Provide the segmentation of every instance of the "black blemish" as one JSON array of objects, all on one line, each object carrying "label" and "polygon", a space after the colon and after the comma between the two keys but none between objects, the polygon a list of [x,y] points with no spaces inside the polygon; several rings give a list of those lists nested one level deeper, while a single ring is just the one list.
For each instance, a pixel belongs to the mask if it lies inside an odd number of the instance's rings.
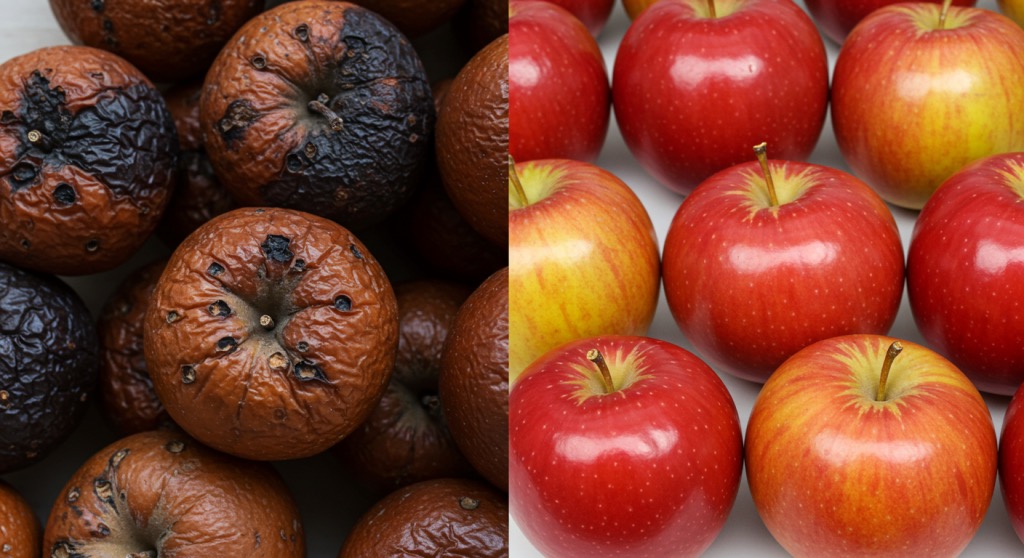
[{"label": "black blemish", "polygon": [[103,12],[104,8],[104,0],[91,0],[91,7],[94,11],[99,12]]},{"label": "black blemish", "polygon": [[294,365],[295,376],[302,381],[308,381],[317,380],[322,382],[326,382],[326,377],[320,367],[310,361],[304,360]]},{"label": "black blemish", "polygon": [[334,303],[335,308],[342,311],[350,311],[352,307],[352,301],[347,295],[341,295],[335,298]]},{"label": "black blemish", "polygon": [[229,148],[244,136],[244,133],[249,126],[259,118],[259,115],[247,99],[236,100],[229,104],[224,116],[218,123],[218,128],[222,137],[227,144]]},{"label": "black blemish", "polygon": [[231,308],[222,300],[218,300],[208,306],[208,311],[211,315],[221,317],[225,317],[231,315]]},{"label": "black blemish", "polygon": [[85,243],[85,248],[87,252],[96,252],[100,247],[100,241],[97,239],[92,239]]},{"label": "black blemish", "polygon": [[293,269],[298,272],[300,272],[304,271],[306,264],[305,260],[301,259],[296,259],[293,265]]},{"label": "black blemish", "polygon": [[183,365],[181,368],[182,382],[186,384],[192,384],[196,379],[196,373],[194,367],[190,365]]},{"label": "black blemish", "polygon": [[77,196],[73,187],[65,182],[58,184],[53,193],[54,200],[61,206],[68,206],[75,203]]},{"label": "black blemish", "polygon": [[112,21],[109,19],[104,18],[102,22],[102,26],[105,31],[109,33],[113,33],[114,27]]},{"label": "black blemish", "polygon": [[[31,165],[33,175],[40,175],[43,168],[61,169],[65,166],[72,166],[92,175],[119,197],[149,198],[168,183],[176,165],[178,141],[172,118],[159,92],[144,83],[138,83],[121,88],[105,88],[95,96],[95,102],[72,115],[67,108],[65,93],[60,87],[50,88],[50,81],[37,69],[26,80],[20,94],[17,126],[21,139],[14,155],[17,161],[8,177],[15,189],[29,175],[24,165]],[[47,139],[36,143],[28,141],[29,131],[35,131]]]},{"label": "black blemish", "polygon": [[257,69],[261,70],[266,68],[267,62],[265,57],[261,55],[255,55],[251,60],[252,65]]},{"label": "black blemish", "polygon": [[350,250],[356,258],[361,260],[365,258],[364,257],[362,253],[359,249],[355,244],[350,244]]},{"label": "black blemish", "polygon": [[261,247],[265,255],[269,260],[280,263],[285,263],[289,262],[293,259],[294,255],[289,248],[291,240],[286,237],[278,235],[268,235],[265,240],[261,245]]},{"label": "black blemish", "polygon": [[105,524],[101,522],[102,523],[98,523],[97,528],[94,533],[92,533],[94,537],[100,538],[104,538],[110,535],[110,530]]},{"label": "black blemish", "polygon": [[304,341],[299,341],[301,342],[297,343],[296,348],[299,352],[304,352],[308,351],[309,347],[308,343]]},{"label": "black blemish", "polygon": [[4,110],[0,115],[0,124],[10,124],[15,121],[15,117],[14,113],[8,110]]},{"label": "black blemish", "polygon": [[309,38],[309,28],[307,24],[303,23],[296,27],[294,31],[295,37],[302,42],[307,42]]},{"label": "black blemish", "polygon": [[223,266],[215,262],[210,264],[207,271],[208,274],[215,277],[220,275],[226,270]]},{"label": "black blemish", "polygon": [[21,247],[26,250],[27,250],[31,247],[31,243],[26,239],[22,239],[20,242]]},{"label": "black blemish", "polygon": [[234,352],[237,348],[238,343],[236,339],[232,337],[228,336],[220,339],[217,343],[217,348],[219,351]]},{"label": "black blemish", "polygon": [[254,532],[255,540],[255,548],[259,548],[261,544],[261,536],[259,532]]},{"label": "black blemish", "polygon": [[13,191],[18,191],[32,185],[37,182],[38,170],[34,164],[23,161],[16,164],[11,171],[8,177],[11,187]]},{"label": "black blemish", "polygon": [[98,499],[113,508],[115,505],[112,488],[110,481],[101,477],[94,479],[94,493]]},{"label": "black blemish", "polygon": [[[332,39],[346,53],[325,68],[324,82],[330,86],[307,92],[311,98],[325,92],[331,97],[327,105],[344,123],[342,131],[332,131],[326,125],[309,126],[304,136],[297,139],[297,148],[280,161],[281,171],[277,178],[260,187],[264,203],[322,214],[350,228],[366,227],[391,213],[413,193],[430,160],[434,121],[434,107],[427,78],[417,55],[406,39],[391,26],[363,8],[352,8],[347,12],[343,28]],[[412,135],[418,136],[418,141],[409,141]]]}]

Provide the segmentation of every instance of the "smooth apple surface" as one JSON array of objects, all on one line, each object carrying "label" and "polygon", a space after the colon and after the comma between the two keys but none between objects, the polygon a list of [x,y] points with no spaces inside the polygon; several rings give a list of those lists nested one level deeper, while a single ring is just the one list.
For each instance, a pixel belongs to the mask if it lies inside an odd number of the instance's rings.
[{"label": "smooth apple surface", "polygon": [[[712,543],[727,518],[735,499],[742,470],[742,444],[740,424],[731,396],[715,373],[692,353],[661,340],[631,337],[602,337],[572,342],[545,355],[528,369],[510,393],[510,486],[511,514],[533,544],[548,558],[624,556],[697,556]],[[595,348],[606,360],[613,386],[610,393],[596,366],[587,356]]]},{"label": "smooth apple surface", "polygon": [[[842,43],[853,28],[870,13],[883,7],[906,0],[805,0],[806,5],[813,18],[827,36],[837,43]],[[960,6],[974,6],[977,0],[953,0],[953,5]],[[941,4],[943,0],[918,0],[920,1]]]},{"label": "smooth apple surface", "polygon": [[1018,538],[1024,541],[1024,410],[1020,407],[1024,406],[1024,389],[1018,389],[1011,400],[1004,417],[1002,432],[999,439],[999,455],[998,476],[1004,503]]},{"label": "smooth apple surface", "polygon": [[1024,31],[1008,19],[992,11],[973,8],[950,8],[943,28],[939,29],[940,6],[922,3],[889,6],[872,13],[854,29],[840,51],[834,71],[832,95],[832,119],[838,147],[850,167],[890,203],[919,210],[942,181],[967,164],[990,155],[1024,150]]},{"label": "smooth apple surface", "polygon": [[886,333],[895,320],[903,290],[904,266],[902,247],[896,223],[884,202],[866,185],[848,173],[822,166],[796,162],[768,161],[780,205],[771,206],[763,172],[754,161],[722,171],[701,184],[680,206],[669,228],[664,249],[663,273],[666,297],[675,320],[700,355],[716,368],[748,380],[763,382],[787,358],[813,342],[839,335],[855,333]]},{"label": "smooth apple surface", "polygon": [[544,160],[517,164],[515,168],[527,200],[526,205],[511,191],[509,200],[510,340],[509,357],[510,375],[513,382],[527,365],[551,349],[572,340],[607,334],[640,335],[646,333],[654,315],[659,294],[660,275],[658,246],[652,223],[644,207],[629,187],[609,172],[587,163],[565,160]]},{"label": "smooth apple surface", "polygon": [[597,37],[603,29],[610,16],[616,0],[545,0],[567,10],[580,20],[585,25],[592,36]]},{"label": "smooth apple surface", "polygon": [[584,25],[569,12],[554,4],[531,0],[512,0],[509,5],[509,152],[518,161],[553,158],[562,158],[589,161],[596,159],[607,135],[611,102],[611,93],[603,57],[597,44]]},{"label": "smooth apple surface", "polygon": [[642,167],[669,188],[684,194],[715,172],[750,159],[750,146],[767,140],[776,158],[801,160],[809,157],[823,128],[828,98],[828,70],[823,40],[809,17],[792,0],[716,0],[716,17],[711,17],[707,0],[665,0],[651,6],[631,24],[616,54],[613,76],[613,98],[615,116],[625,142]]},{"label": "smooth apple surface", "polygon": [[996,436],[989,411],[974,385],[953,364],[927,348],[906,341],[891,366],[882,401],[876,400],[885,356],[894,338],[858,335],[834,338],[811,345],[792,357],[773,374],[757,397],[747,427],[746,446],[747,476],[753,500],[768,530],[785,549],[796,557],[883,556],[956,556],[968,544],[983,520],[994,490],[997,462]]},{"label": "smooth apple surface", "polygon": [[1020,0],[998,0],[998,5],[1001,11],[1019,25],[1024,26],[1024,1]]},{"label": "smooth apple surface", "polygon": [[984,391],[1006,395],[1012,395],[1024,380],[1024,273],[1024,152],[990,157],[969,166],[949,178],[928,202],[916,221],[908,255],[908,294],[915,322],[928,344],[955,363]]}]

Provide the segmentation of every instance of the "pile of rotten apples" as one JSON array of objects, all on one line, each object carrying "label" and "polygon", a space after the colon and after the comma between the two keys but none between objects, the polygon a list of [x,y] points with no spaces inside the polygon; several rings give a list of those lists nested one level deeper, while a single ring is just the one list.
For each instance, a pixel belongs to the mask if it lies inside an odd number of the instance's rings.
[{"label": "pile of rotten apples", "polygon": [[[701,554],[715,540],[734,504],[745,464],[750,493],[762,521],[784,550],[796,556],[956,556],[972,541],[991,503],[998,473],[1007,509],[1019,536],[1024,535],[1024,343],[1024,28],[1024,2],[990,6],[960,7],[949,2],[909,3],[806,0],[806,9],[789,0],[624,0],[632,21],[620,42],[601,41],[615,53],[610,82],[595,39],[605,19],[540,2],[510,1],[510,364],[510,504],[515,524],[545,557],[684,556]],[[603,147],[611,105],[632,163],[605,158],[611,165],[638,165],[670,191],[638,181],[646,200],[678,207],[660,248],[651,218],[635,192],[612,173],[591,164]],[[829,108],[839,153],[853,173],[804,162],[819,140]],[[905,283],[922,345],[886,336],[899,310]],[[665,340],[647,338],[662,284],[671,318],[658,335],[687,340],[699,357]],[[979,390],[1002,396],[1013,394],[998,443],[992,415]],[[744,435],[734,399],[716,372],[739,378],[728,381],[753,402]],[[915,224],[906,257],[894,213]],[[818,27],[839,46],[830,84],[827,50]]]},{"label": "pile of rotten apples", "polygon": [[[45,529],[13,485],[0,482],[0,553],[6,557],[305,557],[309,534],[288,483],[269,462],[325,454],[337,476],[349,476],[379,503],[356,508],[347,492],[321,493],[341,520],[316,534],[322,554],[356,557],[411,555],[507,556],[508,284],[504,198],[507,167],[507,21],[504,5],[487,0],[423,2],[299,0],[265,8],[262,0],[177,0],[161,2],[52,0],[54,19],[77,46],[47,46],[0,63],[0,473],[31,471],[71,435],[95,400],[110,433],[79,442],[95,454],[62,479],[20,476],[35,495],[52,485]],[[88,275],[133,270],[109,300],[84,300],[57,275]],[[434,66],[453,68],[451,75],[429,75],[417,49],[437,43],[450,59]],[[124,269],[145,244],[151,262],[137,270]],[[97,325],[87,308],[103,308]]]}]

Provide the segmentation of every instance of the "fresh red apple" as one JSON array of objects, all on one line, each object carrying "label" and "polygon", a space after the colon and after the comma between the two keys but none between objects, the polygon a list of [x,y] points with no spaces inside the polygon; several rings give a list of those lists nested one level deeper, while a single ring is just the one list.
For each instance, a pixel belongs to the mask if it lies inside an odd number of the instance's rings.
[{"label": "fresh red apple", "polygon": [[[805,0],[806,5],[813,18],[827,36],[837,43],[842,43],[853,28],[863,19],[872,12],[882,7],[906,0]],[[953,0],[953,5],[964,6],[974,6],[977,0]],[[917,0],[937,4],[941,4],[944,0]]]},{"label": "fresh red apple", "polygon": [[970,381],[953,364],[923,346],[874,335],[852,335],[822,341],[805,348],[783,364],[766,383],[756,400],[746,430],[747,478],[755,506],[773,537],[795,557],[891,556],[950,557],[958,555],[971,540],[985,516],[993,494],[997,463],[996,435],[988,408]]},{"label": "fresh red apple", "polygon": [[1024,388],[1018,388],[1011,401],[1005,414],[999,444],[999,455],[998,476],[1003,499],[1014,529],[1020,539],[1024,542],[1024,410],[1020,407],[1024,406]]},{"label": "fresh red apple", "polygon": [[1024,299],[1024,152],[990,157],[968,166],[947,179],[927,203],[917,219],[908,254],[907,271],[909,301],[916,324],[929,345],[959,366],[981,390],[1006,395],[1012,395],[1024,380],[1024,315],[1017,301]]},{"label": "fresh red apple", "polygon": [[597,158],[606,137],[611,103],[611,93],[603,57],[597,44],[584,25],[569,12],[556,5],[536,0],[512,0],[509,5],[509,152],[518,161],[552,158],[561,158],[590,161]]},{"label": "fresh red apple", "polygon": [[895,220],[882,200],[869,187],[851,175],[832,168],[798,162],[764,161],[762,169],[754,162],[734,166],[706,180],[683,202],[671,223],[664,248],[663,274],[667,302],[678,325],[704,359],[717,369],[749,380],[763,382],[786,359],[812,342],[850,333],[886,333],[895,320],[903,290],[904,267],[902,247]]},{"label": "fresh red apple", "polygon": [[684,194],[715,172],[749,159],[750,146],[766,140],[778,158],[803,160],[810,155],[822,130],[828,99],[827,59],[822,39],[810,18],[792,0],[747,0],[743,2],[719,0],[665,0],[653,5],[633,22],[624,37],[615,60],[613,78],[613,99],[616,118],[626,144],[643,168],[668,187]]},{"label": "fresh red apple", "polygon": [[998,0],[998,5],[1001,11],[1019,25],[1024,27],[1024,1],[1020,0]]},{"label": "fresh red apple", "polygon": [[609,336],[576,341],[552,351],[531,365],[510,393],[509,465],[511,513],[529,540],[547,557],[664,556],[697,556],[712,543],[723,525],[735,499],[742,469],[742,445],[740,424],[732,398],[717,375],[696,356],[670,343],[649,338]]},{"label": "fresh red apple", "polygon": [[590,164],[567,160],[543,160],[517,164],[510,169],[509,204],[510,335],[509,362],[512,383],[526,366],[546,352],[571,340],[605,334],[641,335],[646,333],[656,309],[660,282],[658,246],[653,227],[645,208],[630,188],[611,173]]},{"label": "fresh red apple", "polygon": [[571,13],[583,23],[594,37],[597,37],[603,29],[611,14],[615,0],[545,0],[565,9]]},{"label": "fresh red apple", "polygon": [[892,204],[919,210],[940,183],[966,164],[989,155],[1024,150],[1024,30],[996,12],[974,8],[942,7],[930,3],[892,5],[872,13],[853,30],[841,49],[834,70],[832,96],[832,120],[839,149],[852,170]]}]

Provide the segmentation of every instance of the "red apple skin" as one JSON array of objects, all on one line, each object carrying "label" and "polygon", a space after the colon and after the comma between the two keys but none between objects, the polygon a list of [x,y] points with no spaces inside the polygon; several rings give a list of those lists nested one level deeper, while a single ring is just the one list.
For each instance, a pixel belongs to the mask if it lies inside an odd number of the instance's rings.
[{"label": "red apple skin", "polygon": [[[901,2],[906,0],[804,0],[807,8],[814,20],[828,37],[837,43],[841,45],[849,33],[859,22],[872,12],[885,6]],[[974,6],[977,0],[953,0],[952,5],[959,6]],[[918,0],[941,5],[943,0]]]},{"label": "red apple skin", "polygon": [[615,0],[545,0],[565,9],[571,13],[585,25],[592,36],[597,37],[603,29],[609,18],[614,6]]},{"label": "red apple skin", "polygon": [[510,346],[509,351],[510,379],[513,383],[529,364],[550,350],[572,340],[602,335],[645,335],[656,312],[661,280],[658,242],[649,216],[642,203],[628,186],[608,171],[587,163],[567,160],[541,160],[517,164],[516,168],[530,204],[522,207],[510,194],[509,217]]},{"label": "red apple skin", "polygon": [[941,7],[926,2],[891,5],[872,13],[853,30],[840,51],[833,73],[832,102],[832,121],[839,150],[853,171],[892,204],[919,210],[943,181],[968,163],[996,154],[1024,150],[1024,31],[1007,18],[995,12],[976,8],[949,8],[945,29],[937,29]]},{"label": "red apple skin", "polygon": [[604,143],[607,132],[611,102],[611,92],[603,57],[597,44],[584,25],[569,12],[553,4],[530,0],[512,0],[509,4],[509,149],[513,158],[520,162],[538,159],[557,158],[591,161],[596,159]]},{"label": "red apple skin", "polygon": [[803,160],[810,155],[822,130],[828,99],[828,76],[825,46],[811,19],[790,0],[750,0],[740,3],[718,1],[718,19],[707,18],[707,0],[666,0],[653,5],[633,21],[619,48],[613,71],[613,100],[616,119],[627,145],[642,167],[668,188],[684,194],[716,171],[749,160],[751,146],[766,140],[775,158]]},{"label": "red apple skin", "polygon": [[1018,537],[1024,542],[1024,416],[1024,412],[1021,408],[1024,404],[1024,388],[1018,388],[1006,411],[999,443],[999,481],[1004,503]]},{"label": "red apple skin", "polygon": [[990,504],[996,476],[997,456],[995,432],[988,408],[972,383],[951,363],[923,346],[903,341],[904,351],[894,360],[886,389],[887,401],[875,402],[883,359],[893,338],[869,335],[855,335],[829,339],[810,346],[793,356],[769,379],[755,401],[746,432],[747,477],[754,503],[770,532],[785,549],[796,557],[937,557],[958,555],[976,533]]},{"label": "red apple skin", "polygon": [[950,177],[930,199],[916,221],[908,255],[908,293],[912,312],[918,328],[929,345],[959,366],[982,391],[1011,396],[1024,381],[1024,313],[1020,306],[1024,296],[1024,152],[990,157],[968,166]]},{"label": "red apple skin", "polygon": [[[781,204],[769,209],[763,175],[757,163],[747,163],[722,171],[700,185],[681,205],[670,226],[663,253],[663,277],[667,302],[678,325],[704,359],[717,370],[762,383],[785,359],[815,341],[850,333],[886,333],[895,320],[903,290],[904,268],[902,246],[895,220],[882,200],[865,184],[843,171],[807,163],[769,161]],[[753,203],[749,191],[761,197]]]},{"label": "red apple skin", "polygon": [[[696,556],[709,546],[719,532],[733,506],[742,470],[742,445],[740,425],[732,398],[716,374],[694,355],[668,342],[640,337],[608,336],[575,341],[548,353],[531,366],[510,393],[510,495],[512,516],[532,543],[548,558],[624,556]],[[599,349],[615,376],[616,363],[632,358],[643,371],[633,383],[613,393],[587,396],[581,392],[600,385],[595,366],[585,358],[589,349]]]}]

